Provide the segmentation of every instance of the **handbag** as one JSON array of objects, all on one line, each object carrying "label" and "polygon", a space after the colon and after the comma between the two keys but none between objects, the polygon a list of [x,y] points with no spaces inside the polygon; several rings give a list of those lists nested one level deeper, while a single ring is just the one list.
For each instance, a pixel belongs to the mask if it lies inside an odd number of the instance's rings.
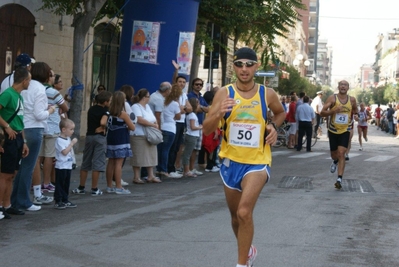
[{"label": "handbag", "polygon": [[143,130],[146,138],[149,143],[153,145],[157,145],[162,142],[163,142],[163,138],[162,131],[157,128],[148,126],[144,127],[143,126]]},{"label": "handbag", "polygon": [[[162,131],[157,128],[148,126],[143,126],[143,131],[146,138],[149,143],[153,145],[157,145],[162,142],[163,142],[163,138]],[[143,119],[145,114],[144,110],[140,104],[138,104],[138,105],[142,111],[142,113]]]}]

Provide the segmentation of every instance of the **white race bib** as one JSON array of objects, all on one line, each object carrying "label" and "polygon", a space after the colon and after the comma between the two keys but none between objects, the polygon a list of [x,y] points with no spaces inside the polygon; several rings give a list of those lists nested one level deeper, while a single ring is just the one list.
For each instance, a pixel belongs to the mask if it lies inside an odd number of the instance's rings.
[{"label": "white race bib", "polygon": [[232,122],[231,124],[230,122],[229,135],[229,142],[231,145],[238,146],[254,148],[258,148],[260,144],[259,145],[260,135],[260,131],[261,125],[259,124],[242,123]]},{"label": "white race bib", "polygon": [[337,113],[335,117],[335,123],[338,124],[348,124],[348,114],[345,114]]}]

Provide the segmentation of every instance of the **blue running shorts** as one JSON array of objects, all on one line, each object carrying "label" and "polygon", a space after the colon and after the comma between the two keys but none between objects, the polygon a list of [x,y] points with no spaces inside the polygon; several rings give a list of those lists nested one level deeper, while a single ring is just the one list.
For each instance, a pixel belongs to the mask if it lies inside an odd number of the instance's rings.
[{"label": "blue running shorts", "polygon": [[267,177],[268,177],[267,182],[270,178],[270,166],[263,164],[256,165],[250,164],[243,164],[235,162],[227,158],[224,158],[220,170],[220,175],[225,185],[226,186],[231,189],[237,190],[241,192],[242,190],[241,186],[241,182],[248,173],[260,171],[266,171]]}]

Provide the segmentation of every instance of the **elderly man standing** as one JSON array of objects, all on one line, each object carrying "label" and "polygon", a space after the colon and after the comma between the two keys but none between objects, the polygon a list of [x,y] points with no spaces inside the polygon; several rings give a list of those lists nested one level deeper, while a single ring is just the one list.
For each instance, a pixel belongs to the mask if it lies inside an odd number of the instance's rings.
[{"label": "elderly man standing", "polygon": [[161,125],[161,115],[164,108],[164,105],[165,97],[170,94],[171,90],[172,87],[170,83],[166,81],[161,83],[159,89],[150,96],[150,99],[148,104],[153,112],[156,118],[158,125]]},{"label": "elderly man standing", "polygon": [[317,138],[317,132],[319,128],[321,117],[320,113],[323,107],[323,103],[321,98],[323,94],[323,91],[319,91],[318,90],[317,95],[312,101],[311,106],[313,109],[315,113],[316,117],[316,121],[314,131],[315,138]]}]

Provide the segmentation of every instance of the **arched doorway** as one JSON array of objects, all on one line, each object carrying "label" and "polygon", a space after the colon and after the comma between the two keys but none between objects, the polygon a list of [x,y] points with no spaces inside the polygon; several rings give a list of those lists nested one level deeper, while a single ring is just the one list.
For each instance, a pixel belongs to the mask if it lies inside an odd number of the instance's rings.
[{"label": "arched doorway", "polygon": [[93,83],[92,93],[98,85],[103,84],[107,89],[109,91],[113,92],[115,88],[116,73],[116,69],[118,57],[119,47],[120,32],[116,27],[111,24],[101,23],[94,28],[93,58],[92,85]]},{"label": "arched doorway", "polygon": [[35,34],[34,30],[36,22],[35,23],[35,18],[31,12],[23,6],[16,4],[8,4],[0,7],[0,34],[1,38],[0,47],[0,82],[9,74],[6,73],[6,54],[11,54],[11,60],[8,61],[7,64],[11,65],[11,70],[12,70],[16,57],[21,53],[27,53],[31,56],[33,56],[34,46],[34,40]]}]

